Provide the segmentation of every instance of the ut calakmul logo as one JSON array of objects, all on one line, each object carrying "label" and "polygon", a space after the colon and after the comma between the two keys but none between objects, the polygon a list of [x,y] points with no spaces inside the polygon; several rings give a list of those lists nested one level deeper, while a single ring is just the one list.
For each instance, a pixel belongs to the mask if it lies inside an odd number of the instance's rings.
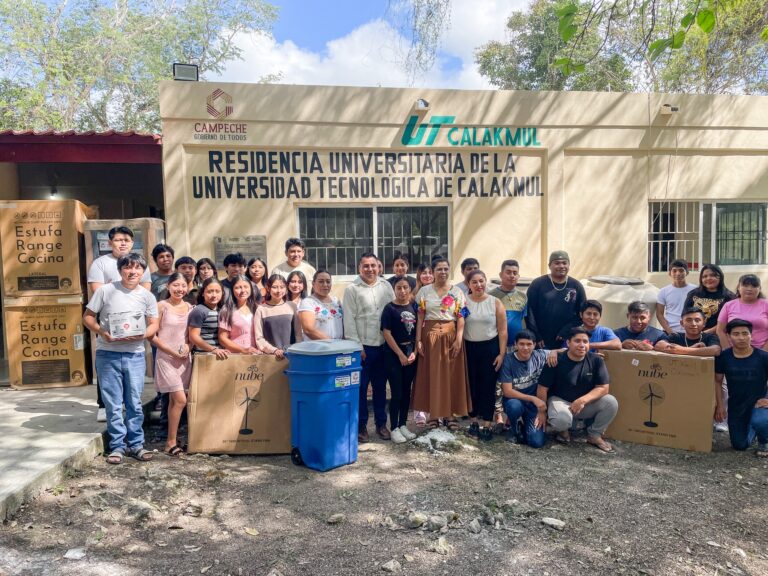
[{"label": "ut calakmul logo", "polygon": [[216,89],[206,98],[207,110],[208,114],[213,118],[223,120],[229,117],[233,112],[233,98],[221,89]]}]

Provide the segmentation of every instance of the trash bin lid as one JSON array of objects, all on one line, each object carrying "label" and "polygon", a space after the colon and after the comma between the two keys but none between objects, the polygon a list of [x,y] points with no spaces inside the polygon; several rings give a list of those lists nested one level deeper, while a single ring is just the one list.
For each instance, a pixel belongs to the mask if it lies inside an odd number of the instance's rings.
[{"label": "trash bin lid", "polygon": [[596,276],[590,276],[586,278],[592,282],[601,284],[620,285],[642,285],[646,282],[640,278],[634,277],[603,275],[598,275]]},{"label": "trash bin lid", "polygon": [[350,340],[338,339],[324,339],[320,340],[307,340],[291,345],[286,351],[293,354],[316,356],[320,356],[340,354],[345,354],[362,351],[362,346],[358,343]]}]

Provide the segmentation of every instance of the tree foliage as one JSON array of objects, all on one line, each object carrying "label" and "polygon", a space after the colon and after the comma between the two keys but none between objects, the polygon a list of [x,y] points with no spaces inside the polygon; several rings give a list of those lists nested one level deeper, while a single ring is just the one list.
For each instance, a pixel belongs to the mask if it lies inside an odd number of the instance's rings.
[{"label": "tree foliage", "polygon": [[[764,0],[532,0],[529,9],[511,14],[507,23],[509,41],[482,44],[482,39],[473,39],[480,47],[476,52],[476,60],[482,73],[497,87],[511,89],[616,90],[703,93],[768,94],[768,2]],[[433,10],[415,9],[420,6],[440,7],[442,15],[450,10],[450,0],[397,0],[398,5],[408,5],[415,8],[410,10],[413,48],[419,55],[420,72],[432,66],[445,21]],[[418,30],[429,32],[422,36]]]},{"label": "tree foliage", "polygon": [[[564,74],[582,74],[605,54],[619,54],[634,70],[636,89],[668,92],[765,94],[768,87],[768,11],[764,0],[591,0],[580,3],[571,0],[558,10],[558,29],[560,37],[567,45],[564,55],[556,64]],[[595,46],[594,37],[601,39]]]},{"label": "tree foliage", "polygon": [[[578,75],[566,74],[556,63],[565,56],[566,44],[559,33],[560,19],[557,12],[566,4],[567,0],[534,0],[527,11],[515,11],[507,21],[508,40],[504,42],[493,41],[477,49],[475,54],[480,73],[494,85],[502,89],[535,90],[562,90],[623,91],[632,89],[631,72],[622,58],[614,54],[600,54],[594,59],[588,73],[579,65],[575,65],[584,73]],[[599,38],[592,32],[579,48],[585,55],[596,48]]]},{"label": "tree foliage", "polygon": [[228,62],[241,56],[234,37],[241,32],[270,33],[277,9],[261,0],[62,0],[57,4],[36,0],[19,0],[0,3],[0,33],[5,41],[0,47],[0,129],[110,130],[160,131],[158,81],[170,78],[173,62],[197,64],[202,78],[211,73],[220,73]]}]

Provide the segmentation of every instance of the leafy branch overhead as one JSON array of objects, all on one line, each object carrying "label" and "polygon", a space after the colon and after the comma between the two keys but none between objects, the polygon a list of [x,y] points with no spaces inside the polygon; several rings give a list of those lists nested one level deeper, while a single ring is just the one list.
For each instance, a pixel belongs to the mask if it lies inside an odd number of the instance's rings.
[{"label": "leafy branch overhead", "polygon": [[[749,59],[753,55],[758,56],[753,74],[741,82],[747,92],[765,93],[766,67],[765,53],[768,42],[768,11],[763,0],[592,0],[584,2],[569,0],[557,9],[558,32],[567,49],[553,64],[565,75],[584,72],[604,51],[632,48],[624,53],[630,60],[648,66],[652,89],[658,87],[659,61],[665,58],[672,62],[676,61],[677,52],[685,52],[686,48],[694,52],[715,50],[703,55],[712,63],[719,58]],[[585,52],[583,48],[590,34],[598,34],[603,39],[595,49]],[[698,65],[695,58],[690,65]],[[715,72],[728,72],[724,68]]]},{"label": "leafy branch overhead", "polygon": [[227,63],[242,56],[236,41],[240,33],[270,34],[277,10],[263,0],[61,0],[57,3],[43,0],[18,0],[14,2],[0,2],[0,33],[5,40],[0,49],[0,129],[106,130],[110,129],[160,132],[158,81],[170,78],[173,62],[197,64],[202,78],[222,71]]},{"label": "leafy branch overhead", "polygon": [[765,0],[587,0],[531,0],[527,9],[513,12],[507,20],[507,40],[485,43],[476,50],[475,57],[480,72],[492,84],[502,89],[541,90],[644,91],[722,94],[768,94],[768,45],[766,29],[768,17]]}]

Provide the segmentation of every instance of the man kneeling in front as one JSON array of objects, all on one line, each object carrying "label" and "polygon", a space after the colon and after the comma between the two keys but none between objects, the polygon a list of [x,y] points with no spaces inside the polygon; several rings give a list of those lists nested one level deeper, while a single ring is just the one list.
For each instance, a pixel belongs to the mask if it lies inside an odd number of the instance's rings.
[{"label": "man kneeling in front", "polygon": [[[726,332],[732,346],[715,359],[715,392],[716,402],[715,421],[725,421],[726,413],[732,447],[737,450],[745,450],[750,448],[756,436],[758,441],[756,455],[763,458],[768,457],[768,352],[752,347],[752,322],[740,319],[733,319],[726,324]],[[723,380],[726,379],[728,388],[727,409],[723,389]]]},{"label": "man kneeling in front", "polygon": [[609,392],[609,376],[603,358],[596,354],[589,354],[589,335],[586,329],[578,327],[572,329],[569,335],[567,353],[560,356],[557,365],[553,367],[545,367],[538,382],[537,397],[548,404],[548,423],[556,433],[556,441],[566,444],[570,442],[570,432],[574,419],[590,421],[587,428],[587,442],[605,452],[613,452],[613,448],[603,437],[604,432],[617,414],[618,406],[617,400]]}]

